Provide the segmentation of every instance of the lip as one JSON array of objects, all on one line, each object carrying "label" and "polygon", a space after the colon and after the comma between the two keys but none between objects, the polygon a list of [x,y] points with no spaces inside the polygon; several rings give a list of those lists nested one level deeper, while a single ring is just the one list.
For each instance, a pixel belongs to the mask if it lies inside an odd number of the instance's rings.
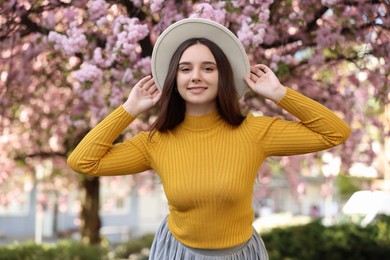
[{"label": "lip", "polygon": [[187,87],[187,90],[193,94],[200,94],[204,92],[209,88],[205,86],[190,86],[192,87]]},{"label": "lip", "polygon": [[204,89],[205,90],[209,88],[206,86],[190,86],[192,87],[187,87],[187,90],[191,90]]}]

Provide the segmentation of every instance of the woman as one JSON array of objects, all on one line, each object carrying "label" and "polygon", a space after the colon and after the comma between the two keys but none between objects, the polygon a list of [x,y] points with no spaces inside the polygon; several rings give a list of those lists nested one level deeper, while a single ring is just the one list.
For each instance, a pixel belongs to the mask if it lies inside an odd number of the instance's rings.
[{"label": "woman", "polygon": [[[260,165],[267,157],[308,153],[327,149],[340,144],[346,140],[350,131],[349,127],[332,112],[320,104],[282,85],[272,71],[263,64],[247,67],[250,73],[245,74],[247,60],[237,39],[226,29],[215,23],[201,19],[186,19],[169,27],[160,37],[156,44],[152,58],[153,77],[147,76],[140,80],[131,91],[126,102],[95,127],[79,144],[68,159],[69,165],[77,172],[98,176],[120,175],[137,173],[152,169],[160,176],[169,205],[170,213],[157,231],[149,259],[268,259],[266,249],[261,239],[252,226],[253,217],[252,200],[253,185]],[[249,86],[254,92],[272,101],[301,120],[294,122],[269,117],[241,116],[238,97],[243,92],[245,85]],[[150,132],[141,132],[129,140],[113,145],[114,141],[137,116],[160,102],[161,106],[160,113]],[[178,38],[182,37],[177,45],[172,47]],[[169,57],[159,57],[160,51]],[[228,37],[221,41],[221,33]]]}]

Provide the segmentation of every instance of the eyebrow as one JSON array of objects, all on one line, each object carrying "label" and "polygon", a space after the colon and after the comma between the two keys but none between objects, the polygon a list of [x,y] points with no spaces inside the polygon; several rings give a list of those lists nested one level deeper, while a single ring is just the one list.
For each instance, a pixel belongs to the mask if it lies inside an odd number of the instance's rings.
[{"label": "eyebrow", "polygon": [[[205,61],[200,64],[204,65],[206,64],[207,65],[209,64],[216,65],[216,63],[211,61]],[[191,62],[183,61],[184,62],[180,62],[178,65],[178,66],[185,65],[191,65]]]}]

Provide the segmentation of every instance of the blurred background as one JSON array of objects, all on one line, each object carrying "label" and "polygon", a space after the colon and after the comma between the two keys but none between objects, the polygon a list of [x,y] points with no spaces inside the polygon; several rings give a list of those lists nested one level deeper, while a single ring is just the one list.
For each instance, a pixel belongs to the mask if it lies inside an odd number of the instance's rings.
[{"label": "blurred background", "polygon": [[[245,47],[251,63],[264,63],[271,67],[284,85],[299,91],[330,108],[353,128],[347,143],[327,151],[300,156],[268,158],[259,171],[253,192],[254,226],[263,237],[272,259],[387,259],[390,254],[390,93],[390,32],[389,1],[339,0],[274,1],[270,0],[207,1],[145,0],[9,0],[0,2],[0,259],[24,259],[25,255],[38,255],[38,259],[147,259],[148,250],[155,231],[168,212],[166,199],[158,175],[152,171],[130,176],[114,177],[86,177],[73,172],[66,164],[66,159],[84,135],[110,112],[123,103],[133,85],[143,76],[151,73],[150,60],[155,41],[162,31],[174,22],[187,17],[201,17],[219,22],[236,34]],[[241,100],[243,112],[296,120],[274,105],[249,92]],[[144,115],[131,124],[118,141],[129,138],[140,131],[148,130],[157,113],[157,109]]]}]

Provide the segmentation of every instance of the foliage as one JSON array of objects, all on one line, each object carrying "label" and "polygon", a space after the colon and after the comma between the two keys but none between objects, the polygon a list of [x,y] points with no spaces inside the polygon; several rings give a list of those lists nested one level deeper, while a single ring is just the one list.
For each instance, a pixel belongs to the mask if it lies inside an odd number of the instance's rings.
[{"label": "foliage", "polygon": [[[262,235],[271,260],[292,260],[296,259],[305,260],[319,259],[320,260],[353,260],[386,259],[390,253],[390,216],[380,215],[374,222],[364,228],[354,224],[343,224],[327,227],[323,225],[317,220],[305,225],[283,228],[276,228],[269,232]],[[86,260],[111,259],[127,259],[131,256],[135,259],[146,259],[154,237],[153,233],[136,239],[129,240],[127,243],[121,244],[113,248],[111,252],[105,247],[94,245],[88,245],[74,241],[62,241],[57,244],[50,244],[38,245],[31,242],[23,244],[16,244],[0,247],[0,260],[4,259],[11,260],[33,260],[37,259],[41,260],[80,259]]]},{"label": "foliage", "polygon": [[[143,249],[150,249],[153,241],[154,235],[155,234],[147,234],[137,239],[133,239],[128,241],[127,243],[119,245],[114,249],[115,257],[118,258],[124,259],[128,259],[130,255],[139,254],[143,255],[141,253]],[[145,259],[147,259],[146,256]]]},{"label": "foliage", "polygon": [[269,253],[270,259],[292,259],[308,260],[317,259],[347,260],[352,259],[364,260],[373,259],[386,259],[390,253],[390,216],[379,216],[375,222],[363,228],[354,224],[343,224],[327,227],[321,224],[320,221],[315,221],[306,225],[286,228],[277,228],[262,236]]},{"label": "foliage", "polygon": [[77,260],[81,259],[86,260],[102,260],[107,259],[107,249],[100,246],[94,245],[88,245],[84,243],[68,240],[70,241],[62,241],[56,244],[46,244],[38,245],[33,242],[29,242],[22,244],[14,243],[16,244],[0,247],[0,259],[3,260],[61,260],[66,259],[73,260]]},{"label": "foliage", "polygon": [[363,189],[366,187],[369,187],[370,183],[370,179],[367,179],[354,177],[342,175],[338,175],[336,178],[336,181],[338,189],[338,194],[341,199],[347,199],[351,197],[353,193]]},{"label": "foliage", "polygon": [[0,247],[0,260],[61,260],[65,259],[70,260],[94,260],[117,259],[129,259],[130,255],[134,258],[139,259],[147,259],[148,252],[143,253],[144,250],[148,251],[151,247],[154,238],[154,234],[147,234],[138,238],[129,240],[128,242],[116,246],[111,250],[102,245],[93,245],[71,240],[63,240],[55,244],[41,244],[39,245],[31,241],[22,244],[17,243]]}]

